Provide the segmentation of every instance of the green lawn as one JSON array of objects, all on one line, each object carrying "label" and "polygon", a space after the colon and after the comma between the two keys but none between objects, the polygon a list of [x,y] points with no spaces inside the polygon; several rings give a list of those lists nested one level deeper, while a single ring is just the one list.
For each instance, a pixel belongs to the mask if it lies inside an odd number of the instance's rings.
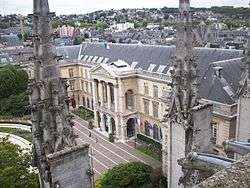
[{"label": "green lawn", "polygon": [[149,144],[140,144],[142,145],[138,145],[136,148],[138,151],[151,157],[159,161],[163,160],[162,159],[162,155],[161,150],[158,149]]},{"label": "green lawn", "polygon": [[32,142],[32,134],[30,132],[23,130],[15,128],[10,128],[0,127],[0,132],[9,133],[23,138],[29,141],[30,142]]}]

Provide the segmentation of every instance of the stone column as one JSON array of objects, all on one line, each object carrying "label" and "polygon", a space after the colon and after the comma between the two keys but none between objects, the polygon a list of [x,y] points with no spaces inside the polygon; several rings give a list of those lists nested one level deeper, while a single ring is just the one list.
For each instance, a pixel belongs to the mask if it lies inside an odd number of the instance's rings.
[{"label": "stone column", "polygon": [[104,116],[103,115],[105,114],[101,113],[100,112],[100,117],[101,121],[100,119],[100,125],[101,131],[105,131],[105,127]]},{"label": "stone column", "polygon": [[94,107],[94,122],[93,122],[95,127],[99,128],[98,127],[98,117],[96,109]]},{"label": "stone column", "polygon": [[98,85],[99,97],[98,95],[100,102],[100,106],[103,106],[104,105],[103,98],[103,91],[102,82],[99,82]]},{"label": "stone column", "polygon": [[110,111],[111,108],[111,95],[110,88],[110,84],[107,84],[107,100],[108,106],[107,106]]},{"label": "stone column", "polygon": [[119,110],[119,105],[118,92],[118,85],[114,85],[114,102],[115,112],[118,112]]},{"label": "stone column", "polygon": [[167,136],[168,132],[168,128],[167,130],[168,123],[165,123],[165,121],[162,125],[162,137],[163,135],[162,142],[162,171],[164,176],[167,177],[168,173],[168,138]]},{"label": "stone column", "polygon": [[121,140],[124,144],[126,142],[127,134],[127,127],[124,123],[122,119],[122,123],[123,123],[121,126]]},{"label": "stone column", "polygon": [[177,163],[178,159],[183,158],[185,158],[185,131],[182,125],[182,124],[175,122],[169,122],[167,147],[168,151],[168,187],[179,188],[184,188],[183,184],[179,185],[179,180],[183,175],[182,167]]},{"label": "stone column", "polygon": [[98,92],[98,86],[97,81],[92,82],[94,83],[92,88],[93,98],[94,104],[94,108],[95,110],[95,106],[98,102],[98,94],[97,96]]},{"label": "stone column", "polygon": [[115,128],[116,126],[115,134],[116,138],[119,138],[120,133],[119,122],[119,118],[116,114],[115,121]]}]

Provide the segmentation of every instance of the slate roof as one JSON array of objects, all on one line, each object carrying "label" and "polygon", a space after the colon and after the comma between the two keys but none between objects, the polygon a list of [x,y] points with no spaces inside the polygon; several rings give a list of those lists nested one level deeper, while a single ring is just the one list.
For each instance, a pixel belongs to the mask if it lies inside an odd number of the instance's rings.
[{"label": "slate roof", "polygon": [[81,45],[74,45],[70,46],[66,46],[56,47],[57,53],[58,55],[62,55],[64,57],[62,58],[66,60],[68,59],[73,60],[77,60],[78,58],[79,53],[81,48]]},{"label": "slate roof", "polygon": [[[171,59],[174,55],[175,47],[173,46],[165,46],[149,45],[127,44],[108,44],[109,49],[105,48],[104,43],[84,43],[82,49],[81,54],[83,59],[85,55],[91,56],[95,56],[109,58],[108,63],[116,61],[120,59],[125,61],[131,65],[133,61],[134,62],[139,62],[135,68],[141,68],[144,70],[148,70],[150,64],[154,64],[158,65],[153,69],[153,72],[157,71],[160,65],[166,65],[166,67],[163,72],[163,74],[167,72],[170,65]],[[195,53],[199,67],[197,68],[203,71],[199,74],[202,75],[204,74],[203,70],[206,70],[211,62],[226,60],[236,58],[242,56],[243,51],[233,50],[220,49],[202,48],[196,48]]]},{"label": "slate roof", "polygon": [[[169,68],[171,65],[171,58],[174,54],[175,48],[174,46],[139,45],[129,44],[112,44],[104,45],[104,43],[84,43],[81,45],[57,47],[57,54],[62,55],[65,60],[76,60],[80,58],[89,64],[93,63],[95,64],[102,63],[111,63],[120,60],[122,60],[133,66],[136,65],[135,69],[151,70],[156,73],[159,68],[163,70],[163,73],[167,73]],[[195,48],[195,55],[197,56],[198,70],[199,93],[202,98],[228,104],[233,104],[237,98],[237,92],[242,73],[242,68],[243,63],[240,58],[243,57],[243,51],[239,50],[218,49],[206,48]],[[218,66],[222,67],[221,77],[216,76],[214,68],[212,68]],[[19,49],[16,51],[26,51],[32,53],[32,48],[23,49]],[[70,63],[75,61],[61,61],[61,64],[65,62]],[[0,51],[0,55],[1,53],[6,53],[6,51]],[[137,64],[132,62],[138,62]],[[156,66],[152,66],[153,63]]]},{"label": "slate roof", "polygon": [[0,43],[2,44],[6,44],[6,46],[17,46],[21,44],[22,43],[20,39],[19,39],[17,35],[1,35],[0,38]]},{"label": "slate roof", "polygon": [[[211,63],[204,76],[200,79],[199,92],[199,93],[201,97],[206,99],[224,103],[228,104],[232,104],[235,103],[238,97],[237,94],[239,87],[239,83],[242,77],[243,71],[242,66],[243,68],[244,63],[241,58],[235,58],[237,59],[233,59],[216,63]],[[214,67],[221,67],[220,76],[216,75]]]},{"label": "slate roof", "polygon": [[[202,48],[195,48],[195,56],[197,57],[198,69],[199,93],[202,98],[228,104],[233,104],[237,98],[236,94],[238,89],[239,83],[242,73],[241,67],[243,64],[240,58],[243,56],[243,51],[237,50]],[[99,58],[93,58],[96,56],[103,59],[105,58],[109,58],[106,63],[110,63],[120,59],[125,61],[130,65],[134,62],[138,62],[135,67],[136,69],[140,68],[144,70],[148,70],[151,64],[156,64],[151,72],[156,72],[161,64],[166,66],[162,73],[166,73],[171,65],[171,58],[174,56],[175,46],[165,46],[143,45],[121,44],[108,44],[108,47],[101,43],[85,43],[82,48],[81,55],[82,59],[86,59],[88,56],[87,61],[91,57],[90,64],[94,59],[97,63]],[[215,71],[213,67],[217,66],[222,66],[221,78],[215,77]]]}]

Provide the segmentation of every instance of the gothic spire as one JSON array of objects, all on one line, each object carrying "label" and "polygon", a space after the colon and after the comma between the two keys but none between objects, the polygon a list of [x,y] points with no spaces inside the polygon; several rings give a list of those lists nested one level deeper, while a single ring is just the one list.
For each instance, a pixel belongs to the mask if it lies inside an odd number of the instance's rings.
[{"label": "gothic spire", "polygon": [[190,5],[189,0],[179,0],[179,9],[180,11],[178,19],[177,27],[176,46],[176,50],[174,59],[173,63],[174,69],[172,76],[173,80],[173,94],[174,96],[173,101],[175,104],[176,109],[180,119],[184,120],[190,113],[191,108],[195,106],[198,102],[196,70],[197,64],[195,63],[193,43],[193,33],[191,17],[190,10]]},{"label": "gothic spire", "polygon": [[249,97],[250,95],[250,27],[249,25],[248,32],[248,36],[247,49],[246,54],[247,52],[246,57],[246,63],[247,79],[247,92]]}]

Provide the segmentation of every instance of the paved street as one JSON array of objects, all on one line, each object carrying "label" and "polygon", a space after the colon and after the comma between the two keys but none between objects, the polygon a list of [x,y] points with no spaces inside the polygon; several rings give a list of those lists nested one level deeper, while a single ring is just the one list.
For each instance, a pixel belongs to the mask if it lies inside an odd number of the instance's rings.
[{"label": "paved street", "polygon": [[[153,167],[154,168],[159,168],[161,167],[161,163],[147,156],[141,154],[130,145],[129,144],[117,143],[113,143],[109,142],[107,138],[95,130],[89,130],[84,124],[84,122],[78,119],[73,120],[75,124],[74,128],[77,135],[78,133],[79,139],[78,137],[78,142],[85,142],[89,143],[91,147],[90,151],[92,158],[95,175],[95,179],[109,169],[118,164],[123,163],[134,161],[140,161],[145,163]],[[89,132],[91,132],[91,137],[89,137]]]}]

